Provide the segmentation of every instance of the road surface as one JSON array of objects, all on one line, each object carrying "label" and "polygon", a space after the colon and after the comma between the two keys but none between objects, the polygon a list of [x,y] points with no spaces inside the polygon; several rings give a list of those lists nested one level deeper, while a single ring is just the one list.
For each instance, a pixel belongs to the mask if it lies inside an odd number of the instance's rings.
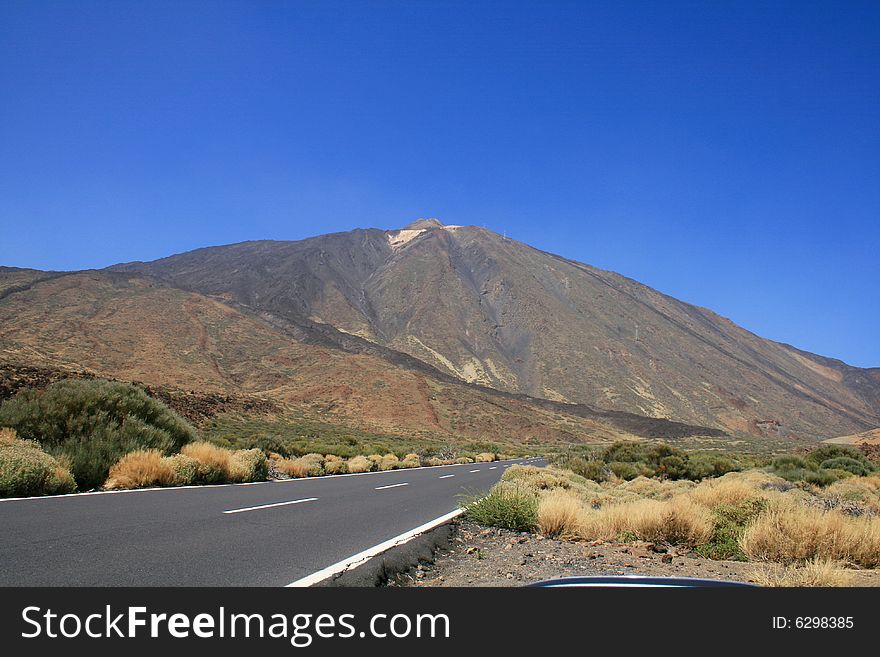
[{"label": "road surface", "polygon": [[526,461],[518,460],[247,484],[158,489],[8,500],[0,500],[0,585],[49,586],[201,586],[282,586],[291,584],[455,510],[463,493],[484,491],[497,481],[508,466]]}]

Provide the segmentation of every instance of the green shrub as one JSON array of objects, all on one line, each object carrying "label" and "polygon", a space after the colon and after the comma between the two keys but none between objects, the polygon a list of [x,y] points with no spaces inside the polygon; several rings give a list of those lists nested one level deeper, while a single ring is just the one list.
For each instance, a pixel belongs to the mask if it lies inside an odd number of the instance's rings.
[{"label": "green shrub", "polygon": [[873,472],[873,467],[869,464],[847,456],[840,456],[823,461],[820,465],[820,469],[835,470],[843,470],[858,476],[866,476]]},{"label": "green shrub", "polygon": [[576,457],[567,461],[565,467],[576,474],[593,481],[600,482],[606,481],[611,473],[604,461],[593,459],[588,460],[580,457]]},{"label": "green shrub", "polygon": [[23,439],[37,440],[45,451],[55,456],[63,456],[69,461],[72,474],[80,488],[96,488],[105,481],[110,467],[126,453],[143,449],[157,449],[167,454],[178,450],[186,443],[195,439],[195,430],[185,421],[159,401],[150,397],[141,389],[133,385],[100,380],[66,380],[52,384],[43,391],[27,389],[0,404],[0,425],[13,427]]},{"label": "green shrub", "polygon": [[807,470],[803,474],[803,481],[817,486],[824,487],[830,485],[844,477],[832,470],[820,470],[815,472]]},{"label": "green shrub", "polygon": [[816,464],[808,462],[805,458],[794,455],[785,455],[776,458],[772,462],[772,468],[777,471],[794,470],[799,470],[816,469]]},{"label": "green shrub", "polygon": [[0,442],[0,497],[21,497],[58,494],[74,492],[76,485],[69,471],[56,459],[42,450],[36,442],[32,441],[10,439]]},{"label": "green shrub", "polygon": [[165,458],[171,467],[174,473],[174,484],[180,486],[193,484],[197,482],[199,471],[199,462],[193,458],[183,454],[178,454]]},{"label": "green shrub", "polygon": [[263,451],[257,447],[252,449],[235,451],[230,458],[229,469],[229,477],[230,481],[235,483],[261,481],[267,480],[268,472],[268,465],[266,457]]},{"label": "green shrub", "polygon": [[637,462],[619,462],[615,461],[608,464],[609,469],[618,477],[627,480],[632,480],[639,476],[651,477],[655,474],[654,470],[643,463]]},{"label": "green shrub", "polygon": [[338,460],[326,460],[324,466],[325,470],[325,474],[343,474],[348,473],[348,466],[346,461]]},{"label": "green shrub", "polygon": [[733,504],[724,504],[716,506],[713,510],[713,534],[709,541],[697,547],[696,552],[701,556],[712,559],[748,561],[740,546],[740,540],[748,524],[766,508],[767,504],[766,500],[758,499],[749,499]]},{"label": "green shrub", "polygon": [[870,461],[861,451],[853,448],[841,445],[828,444],[821,446],[806,455],[806,459],[809,463],[823,467],[822,463],[841,458],[845,458],[853,460],[859,463],[869,473],[875,469]]},{"label": "green shrub", "polygon": [[516,531],[533,531],[537,528],[538,508],[538,501],[536,496],[525,487],[501,484],[493,487],[486,496],[471,498],[464,506],[465,510],[464,516],[468,519],[483,525],[493,526]]},{"label": "green shrub", "polygon": [[675,480],[685,478],[688,474],[688,461],[686,457],[675,455],[670,455],[661,459],[658,466],[656,474],[660,476]]},{"label": "green shrub", "polygon": [[681,478],[686,478],[696,482],[707,478],[715,477],[719,477],[730,472],[742,470],[742,465],[725,456],[714,454],[692,454],[687,460],[686,474]]}]

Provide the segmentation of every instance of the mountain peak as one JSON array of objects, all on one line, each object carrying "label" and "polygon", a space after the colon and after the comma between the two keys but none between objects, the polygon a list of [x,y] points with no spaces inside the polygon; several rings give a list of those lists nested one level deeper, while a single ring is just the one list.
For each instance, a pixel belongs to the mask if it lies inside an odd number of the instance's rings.
[{"label": "mountain peak", "polygon": [[420,218],[404,227],[404,230],[413,230],[443,227],[445,226],[438,218]]}]

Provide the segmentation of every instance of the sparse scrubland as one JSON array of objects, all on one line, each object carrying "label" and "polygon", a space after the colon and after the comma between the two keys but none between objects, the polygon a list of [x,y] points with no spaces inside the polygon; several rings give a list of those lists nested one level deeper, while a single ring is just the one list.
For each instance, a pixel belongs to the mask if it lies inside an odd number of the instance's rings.
[{"label": "sparse scrubland", "polygon": [[[760,467],[733,460],[723,464],[704,455],[680,454],[664,445],[615,445],[593,458],[564,458],[554,467],[512,466],[488,494],[465,502],[466,518],[479,523],[516,531],[536,532],[548,537],[585,541],[641,541],[683,548],[705,558],[756,562],[763,565],[758,580],[779,585],[833,585],[847,582],[846,568],[880,568],[880,471],[858,451],[837,446],[823,446],[803,456],[779,459]],[[695,481],[681,473],[699,474]],[[623,463],[628,467],[611,467]]]}]

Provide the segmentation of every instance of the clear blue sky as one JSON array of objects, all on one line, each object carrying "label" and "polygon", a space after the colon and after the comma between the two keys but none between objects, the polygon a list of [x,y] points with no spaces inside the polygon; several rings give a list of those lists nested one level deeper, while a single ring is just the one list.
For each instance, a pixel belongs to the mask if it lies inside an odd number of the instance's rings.
[{"label": "clear blue sky", "polygon": [[420,216],[435,216],[447,223],[483,225],[543,249],[623,273],[684,300],[709,307],[762,335],[863,366],[880,366],[880,3],[874,2],[429,2],[83,2],[1,1],[0,6],[0,264],[55,269],[99,267],[122,261],[151,259],[201,246],[262,238],[291,239],[357,227],[398,227]]}]

